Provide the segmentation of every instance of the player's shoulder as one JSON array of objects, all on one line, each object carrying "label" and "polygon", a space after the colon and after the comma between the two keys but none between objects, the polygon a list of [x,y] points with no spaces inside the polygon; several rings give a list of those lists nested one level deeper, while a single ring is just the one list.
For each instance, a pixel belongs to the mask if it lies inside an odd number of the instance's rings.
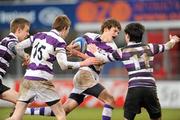
[{"label": "player's shoulder", "polygon": [[100,34],[96,33],[88,32],[83,35],[90,37],[88,38],[94,39],[100,36]]},{"label": "player's shoulder", "polygon": [[56,42],[66,43],[64,39],[61,37],[60,37],[58,32],[54,30],[52,30],[48,32],[43,32],[46,34],[52,38],[50,39],[54,39],[58,41]]}]

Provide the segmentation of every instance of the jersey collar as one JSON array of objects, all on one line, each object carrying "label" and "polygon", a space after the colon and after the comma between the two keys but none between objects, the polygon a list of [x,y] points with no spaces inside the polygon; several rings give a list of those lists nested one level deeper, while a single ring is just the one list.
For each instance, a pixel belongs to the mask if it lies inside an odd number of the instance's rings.
[{"label": "jersey collar", "polygon": [[56,29],[52,29],[51,32],[52,32],[58,36],[60,36],[60,34]]}]

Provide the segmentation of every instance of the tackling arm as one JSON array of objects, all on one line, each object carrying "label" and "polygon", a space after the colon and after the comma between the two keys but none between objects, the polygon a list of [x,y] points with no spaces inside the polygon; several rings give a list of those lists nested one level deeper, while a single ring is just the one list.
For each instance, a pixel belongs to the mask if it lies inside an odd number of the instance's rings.
[{"label": "tackling arm", "polygon": [[61,50],[61,51],[56,54],[57,59],[58,63],[60,66],[62,70],[71,69],[75,69],[80,67],[80,62],[71,62],[67,61],[67,56],[64,49],[64,51]]},{"label": "tackling arm", "polygon": [[28,54],[26,53],[25,53],[24,49],[30,47],[31,46],[31,42],[30,39],[27,39],[19,43],[15,46],[16,53],[23,58],[26,58]]},{"label": "tackling arm", "polygon": [[94,52],[95,57],[101,60],[102,62],[103,63],[116,61],[120,60],[122,55],[120,54],[122,54],[121,49],[118,49],[116,50],[112,53],[105,53],[101,54],[98,50],[96,46],[94,44],[90,44],[89,46],[88,44],[88,50],[90,50],[93,54]]},{"label": "tackling arm", "polygon": [[58,63],[60,66],[62,70],[71,69],[76,69],[83,66],[96,65],[101,63],[101,61],[93,57],[90,57],[84,60],[85,61],[77,62],[71,62],[67,60],[67,56],[65,50],[63,49],[61,49],[56,55]]}]

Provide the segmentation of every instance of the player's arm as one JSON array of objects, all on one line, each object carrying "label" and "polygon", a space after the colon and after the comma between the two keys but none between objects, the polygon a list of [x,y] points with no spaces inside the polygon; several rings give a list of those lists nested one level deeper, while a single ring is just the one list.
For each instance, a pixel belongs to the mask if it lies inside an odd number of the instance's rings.
[{"label": "player's arm", "polygon": [[90,57],[90,56],[87,55],[83,53],[78,51],[79,50],[73,49],[68,49],[68,48],[66,49],[70,52],[68,53],[72,55],[70,56],[75,56],[79,57],[83,59],[86,59]]},{"label": "player's arm", "polygon": [[121,49],[118,49],[111,53],[105,53],[101,54],[98,50],[98,49],[95,45],[91,44],[88,46],[88,50],[92,52],[93,54],[94,52],[95,57],[101,60],[103,63],[116,61],[121,60],[122,56],[122,54]]},{"label": "player's arm", "polygon": [[19,43],[15,46],[16,53],[23,58],[28,55],[26,54],[28,53],[25,53],[24,49],[30,47],[32,43],[31,42],[30,38],[27,39]]},{"label": "player's arm", "polygon": [[169,37],[170,39],[171,40],[164,44],[149,44],[151,50],[153,55],[155,55],[159,53],[164,52],[166,50],[168,50],[174,47],[175,44],[179,42],[180,38],[179,40],[179,37],[175,36],[171,36],[171,34]]},{"label": "player's arm", "polygon": [[60,66],[62,70],[71,69],[76,69],[83,66],[87,66],[96,64],[100,64],[101,62],[101,61],[93,57],[91,57],[83,61],[79,62],[72,62],[67,60],[66,50],[64,49],[59,49],[56,55],[58,63]]},{"label": "player's arm", "polygon": [[180,38],[179,37],[175,35],[173,36],[169,35],[170,42],[169,40],[165,45],[164,43],[165,49],[166,50],[168,50],[174,47],[174,45],[180,41]]},{"label": "player's arm", "polygon": [[73,40],[66,48],[66,49],[68,52],[69,56],[74,56],[79,57],[83,59],[86,59],[90,57],[90,56],[87,55],[77,50],[76,51],[77,47],[79,47],[76,43],[75,45]]},{"label": "player's arm", "polygon": [[24,51],[24,49],[30,47],[32,45],[31,38],[29,38],[19,43],[15,46],[15,50],[18,55],[23,58],[23,61],[22,66],[28,65],[30,61],[30,55]]}]

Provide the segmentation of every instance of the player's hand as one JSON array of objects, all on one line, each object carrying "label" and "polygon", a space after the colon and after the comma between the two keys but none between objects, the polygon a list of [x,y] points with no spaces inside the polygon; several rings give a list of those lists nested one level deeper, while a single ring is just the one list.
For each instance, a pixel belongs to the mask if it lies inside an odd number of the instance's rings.
[{"label": "player's hand", "polygon": [[78,49],[79,46],[76,44],[75,45],[73,40],[69,45],[66,46],[66,50],[70,51],[70,50],[74,49]]},{"label": "player's hand", "polygon": [[98,65],[103,63],[103,61],[94,57],[90,57],[80,63],[81,66],[87,66],[94,65]]},{"label": "player's hand", "polygon": [[173,35],[169,35],[170,40],[172,40],[176,43],[178,43],[180,40],[180,38],[176,35],[171,36]]},{"label": "player's hand", "polygon": [[76,56],[74,57],[78,56],[78,54],[82,53],[80,52],[77,50],[76,51],[76,46],[72,45],[71,46],[71,42],[66,48],[67,52],[67,56],[69,57]]},{"label": "player's hand", "polygon": [[67,48],[67,56],[70,57],[74,56],[78,56],[78,55],[80,52],[75,49],[71,49]]},{"label": "player's hand", "polygon": [[23,58],[23,61],[22,66],[27,66],[28,65],[30,61],[30,57],[29,54],[26,53]]},{"label": "player's hand", "polygon": [[[79,46],[76,44],[75,45],[73,40],[67,47],[66,45],[67,55],[68,57],[77,56],[76,53],[77,55],[77,50]],[[73,51],[74,50],[76,51]]]},{"label": "player's hand", "polygon": [[87,48],[90,52],[94,53],[98,51],[98,49],[95,44],[89,44],[88,43]]},{"label": "player's hand", "polygon": [[82,53],[79,51],[75,49],[72,49],[68,51],[67,52],[68,57],[73,57],[71,56],[79,57],[83,59],[85,59],[89,58],[89,56],[83,53]]}]

